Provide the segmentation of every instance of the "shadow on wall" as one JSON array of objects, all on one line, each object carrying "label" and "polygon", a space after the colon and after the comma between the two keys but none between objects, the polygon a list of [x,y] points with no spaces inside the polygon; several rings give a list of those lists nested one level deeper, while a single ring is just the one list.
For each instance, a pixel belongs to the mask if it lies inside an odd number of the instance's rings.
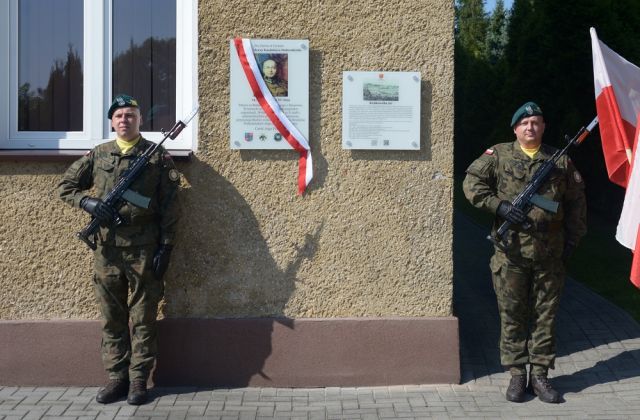
[{"label": "shadow on wall", "polygon": [[[322,225],[306,236],[304,244],[285,267],[280,267],[272,257],[252,209],[231,183],[205,163],[196,159],[179,167],[189,187],[181,191],[183,211],[178,240],[167,279],[164,305],[161,310],[165,318],[160,325],[160,350],[153,382],[160,385],[241,386],[256,382],[268,384],[273,380],[263,371],[265,362],[272,352],[272,341],[276,322],[288,329],[293,329],[293,320],[285,318],[285,308],[295,289],[297,272],[304,259],[312,259],[317,251]],[[316,188],[323,184],[327,171],[320,145],[322,80],[322,52],[310,50],[310,78],[309,141],[314,154],[314,180],[311,187]],[[297,160],[297,155],[288,150],[240,150],[242,160]]]},{"label": "shadow on wall", "polygon": [[171,385],[246,386],[256,374],[268,379],[261,369],[271,353],[271,338],[275,321],[292,328],[292,320],[284,318],[286,305],[295,289],[297,272],[304,259],[312,259],[317,250],[322,224],[314,233],[306,235],[305,242],[285,268],[280,268],[272,257],[250,206],[237,191],[234,186],[207,164],[195,158],[192,162],[180,168],[190,187],[181,190],[182,216],[171,268],[166,278],[165,301],[161,309],[165,318],[160,325],[160,352],[154,377],[155,384]]}]

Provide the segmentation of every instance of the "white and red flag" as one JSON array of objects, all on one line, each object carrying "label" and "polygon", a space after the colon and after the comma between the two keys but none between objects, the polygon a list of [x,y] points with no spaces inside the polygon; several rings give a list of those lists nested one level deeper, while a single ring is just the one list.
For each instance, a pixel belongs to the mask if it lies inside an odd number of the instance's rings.
[{"label": "white and red flag", "polygon": [[640,134],[640,123],[635,133],[636,142],[633,154],[633,159],[622,211],[618,225],[616,234],[616,238],[620,243],[634,252],[631,269],[630,280],[636,287],[640,288],[640,153],[638,153],[638,143],[637,139]]},{"label": "white and red flag", "polygon": [[626,188],[629,177],[633,146],[635,142],[636,117],[640,111],[640,69],[613,51],[597,38],[595,29],[591,28],[592,49],[596,106],[599,119],[603,150],[608,173],[611,181]]},{"label": "white and red flag", "polygon": [[250,39],[235,38],[234,43],[240,62],[254,96],[269,119],[283,137],[300,156],[299,161],[298,186],[298,194],[303,194],[313,176],[311,151],[307,140],[291,122],[282,110],[266,85],[263,79],[256,61],[251,44]]},{"label": "white and red flag", "polygon": [[638,126],[638,117],[640,113],[640,68],[621,57],[598,39],[595,29],[591,28],[592,49],[596,106],[599,120],[603,151],[610,181],[626,188],[625,199],[616,234],[616,238],[620,243],[634,252],[631,274],[631,282],[640,289],[640,249],[636,249],[640,235],[640,160],[637,151]]}]

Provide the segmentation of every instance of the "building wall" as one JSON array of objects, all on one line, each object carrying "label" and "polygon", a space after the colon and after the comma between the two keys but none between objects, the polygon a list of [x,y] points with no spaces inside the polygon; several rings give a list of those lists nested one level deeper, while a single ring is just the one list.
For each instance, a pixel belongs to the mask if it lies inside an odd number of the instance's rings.
[{"label": "building wall", "polygon": [[[199,93],[200,105],[198,147],[192,160],[176,162],[183,175],[180,195],[183,216],[160,310],[159,354],[153,381],[162,385],[243,386],[345,386],[459,382],[458,323],[452,312],[453,41],[453,2],[388,0],[335,0],[329,1],[199,0]],[[71,161],[27,161],[6,158],[0,162],[0,367],[1,385],[98,385],[104,380],[97,348],[101,328],[92,289],[92,257],[85,245],[73,236],[89,221],[87,215],[62,203],[57,196],[56,185]],[[305,196],[296,196],[297,154],[292,151],[238,151],[229,149],[229,40],[235,37],[310,40],[310,141],[314,164],[314,178]],[[351,151],[341,149],[342,71],[421,71],[421,151]]]},{"label": "building wall", "polygon": [[[183,212],[177,244],[168,276],[166,294],[161,310],[163,317],[232,318],[271,317],[309,318],[380,317],[451,317],[452,311],[453,49],[453,3],[434,0],[407,2],[403,0],[263,1],[200,0],[199,11],[199,146],[192,161],[177,163],[183,175],[181,196]],[[57,319],[96,319],[98,315],[91,286],[92,258],[87,248],[73,236],[88,220],[83,212],[67,207],[57,198],[56,184],[70,162],[1,161],[0,174],[0,320]],[[310,143],[314,160],[314,179],[305,196],[296,196],[297,154],[292,151],[238,151],[229,149],[229,39],[236,37],[310,40]],[[341,149],[341,117],[342,71],[421,71],[421,151],[350,151]]]}]

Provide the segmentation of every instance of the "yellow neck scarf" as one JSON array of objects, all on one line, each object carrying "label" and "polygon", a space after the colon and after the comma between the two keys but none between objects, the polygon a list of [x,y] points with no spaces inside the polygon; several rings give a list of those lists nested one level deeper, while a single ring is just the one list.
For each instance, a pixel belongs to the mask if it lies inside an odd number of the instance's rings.
[{"label": "yellow neck scarf", "polygon": [[116,142],[118,146],[120,149],[121,153],[126,154],[132,150],[134,146],[136,146],[139,141],[141,137],[142,136],[138,136],[136,139],[129,141],[124,140],[119,138],[116,138]]},{"label": "yellow neck scarf", "polygon": [[539,150],[541,146],[539,145],[538,147],[530,149],[525,148],[520,145],[521,148],[524,153],[532,159]]}]

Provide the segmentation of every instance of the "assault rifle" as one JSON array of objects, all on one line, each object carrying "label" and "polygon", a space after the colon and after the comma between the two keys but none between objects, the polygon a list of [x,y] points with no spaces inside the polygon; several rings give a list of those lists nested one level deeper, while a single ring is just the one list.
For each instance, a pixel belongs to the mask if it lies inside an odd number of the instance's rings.
[{"label": "assault rifle", "polygon": [[[565,137],[568,143],[563,149],[557,151],[546,161],[542,164],[534,174],[531,180],[512,202],[513,206],[521,210],[526,214],[530,212],[534,205],[538,207],[553,213],[557,213],[559,203],[547,199],[537,194],[538,191],[547,180],[552,171],[556,166],[556,162],[567,153],[569,148],[574,145],[580,145],[598,123],[598,117],[595,117],[591,123],[585,128],[583,126],[573,138]],[[495,232],[495,236],[491,235],[487,236],[487,239],[500,249],[504,249],[502,243],[506,245],[504,236],[511,227],[511,222],[505,220]],[[526,229],[531,228],[530,223],[525,222],[521,225]]]},{"label": "assault rifle", "polygon": [[[128,188],[143,173],[151,157],[168,138],[174,140],[194,117],[198,111],[198,106],[183,120],[178,120],[171,129],[167,132],[161,129],[164,138],[159,142],[151,145],[139,156],[131,163],[129,167],[122,175],[116,183],[111,191],[109,191],[103,199],[103,202],[115,210],[114,220],[112,222],[113,226],[118,226],[124,222],[117,211],[122,207],[124,200],[140,207],[148,209],[151,199],[143,196]],[[100,221],[93,216],[91,220],[76,236],[81,240],[87,244],[92,250],[96,250],[97,247],[95,239],[91,241],[91,237],[95,235],[100,226]]]}]

